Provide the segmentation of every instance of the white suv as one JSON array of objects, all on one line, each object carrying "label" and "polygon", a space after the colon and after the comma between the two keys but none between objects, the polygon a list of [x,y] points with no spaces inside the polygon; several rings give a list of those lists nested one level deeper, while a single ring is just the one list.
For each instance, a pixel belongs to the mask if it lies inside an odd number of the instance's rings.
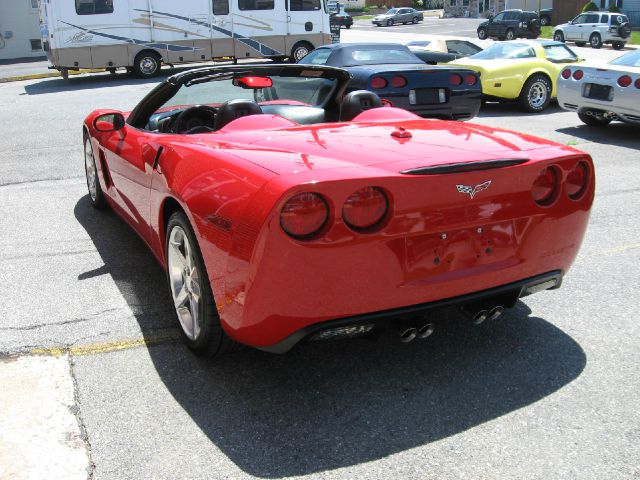
[{"label": "white suv", "polygon": [[627,16],[623,14],[610,12],[586,12],[579,15],[569,22],[554,27],[553,39],[560,42],[571,41],[575,42],[577,46],[584,46],[587,42],[594,48],[600,48],[604,44],[612,44],[613,49],[623,49],[631,34],[631,28]]}]

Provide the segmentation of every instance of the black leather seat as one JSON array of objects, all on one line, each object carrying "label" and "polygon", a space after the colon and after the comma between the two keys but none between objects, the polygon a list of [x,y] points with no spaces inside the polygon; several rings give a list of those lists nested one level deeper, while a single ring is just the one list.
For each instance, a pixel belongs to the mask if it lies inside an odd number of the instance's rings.
[{"label": "black leather seat", "polygon": [[365,90],[359,90],[348,93],[342,101],[341,108],[340,119],[343,121],[349,121],[356,117],[359,114],[367,110],[374,108],[383,107],[382,102],[378,95],[372,92]]},{"label": "black leather seat", "polygon": [[250,100],[240,99],[232,100],[226,102],[220,106],[216,114],[215,121],[215,130],[219,130],[232,121],[240,117],[262,113],[260,106],[256,103]]}]

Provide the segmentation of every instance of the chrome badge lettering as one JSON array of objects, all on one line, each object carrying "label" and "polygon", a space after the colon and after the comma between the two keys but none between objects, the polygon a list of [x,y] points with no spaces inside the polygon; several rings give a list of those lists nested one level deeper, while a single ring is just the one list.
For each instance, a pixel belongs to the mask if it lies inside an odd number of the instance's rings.
[{"label": "chrome badge lettering", "polygon": [[468,194],[472,200],[476,194],[484,190],[488,189],[491,184],[491,181],[487,181],[477,185],[474,187],[460,184],[456,185],[457,190],[459,193]]}]

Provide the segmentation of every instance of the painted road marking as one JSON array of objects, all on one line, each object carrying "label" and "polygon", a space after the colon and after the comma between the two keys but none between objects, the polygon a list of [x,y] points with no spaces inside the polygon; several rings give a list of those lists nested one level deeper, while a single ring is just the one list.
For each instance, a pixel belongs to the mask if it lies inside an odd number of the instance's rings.
[{"label": "painted road marking", "polygon": [[91,461],[80,425],[74,413],[77,409],[74,384],[68,356],[54,357],[33,357],[7,358],[0,361],[0,457],[0,478],[14,480],[43,479],[86,480],[89,476]]}]

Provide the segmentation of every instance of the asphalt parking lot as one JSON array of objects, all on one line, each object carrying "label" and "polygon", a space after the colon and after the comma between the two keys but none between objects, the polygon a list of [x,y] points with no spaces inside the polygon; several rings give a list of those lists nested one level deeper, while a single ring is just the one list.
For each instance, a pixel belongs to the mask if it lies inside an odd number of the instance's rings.
[{"label": "asphalt parking lot", "polygon": [[[640,328],[636,317],[639,303],[637,265],[640,260],[640,140],[637,127],[614,123],[604,129],[583,126],[576,115],[553,106],[541,115],[524,114],[511,105],[486,104],[473,122],[530,133],[581,149],[594,156],[598,190],[589,227],[581,252],[561,289],[528,297],[497,321],[475,329],[454,316],[427,341],[402,345],[392,335],[376,342],[348,341],[307,345],[281,357],[243,348],[217,363],[196,358],[176,340],[178,331],[162,270],[138,237],[112,213],[92,210],[87,195],[83,168],[81,124],[88,111],[103,107],[129,110],[157,82],[135,80],[126,76],[96,75],[6,83],[0,86],[0,225],[0,294],[6,309],[0,328],[0,425],[0,447],[0,478],[79,478],[110,479],[141,478],[504,479],[640,479],[640,414],[636,406],[640,382]],[[46,418],[57,410],[70,417],[60,428],[61,458],[39,452],[39,427],[25,419]],[[363,27],[341,32],[345,41],[381,39],[378,28],[373,34]],[[584,57],[613,58],[619,52],[577,49]],[[45,377],[59,396],[33,398],[44,384]],[[398,29],[381,40],[401,41],[417,34]],[[26,399],[22,408],[7,409],[19,394]],[[24,423],[28,426],[26,438],[13,439]]]}]

